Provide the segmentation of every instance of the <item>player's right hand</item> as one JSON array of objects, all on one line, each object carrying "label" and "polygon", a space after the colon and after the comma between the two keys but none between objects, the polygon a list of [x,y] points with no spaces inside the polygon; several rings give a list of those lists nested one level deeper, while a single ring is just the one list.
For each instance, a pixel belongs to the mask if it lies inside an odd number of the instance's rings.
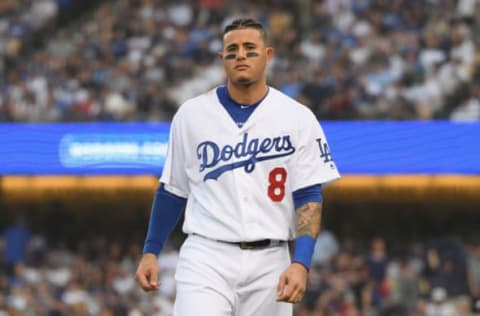
[{"label": "player's right hand", "polygon": [[296,304],[300,302],[303,298],[306,288],[308,274],[308,270],[304,266],[298,263],[294,262],[281,274],[278,284],[277,289],[278,294],[277,301],[282,302],[286,302]]},{"label": "player's right hand", "polygon": [[158,279],[159,270],[157,258],[154,254],[150,253],[145,253],[142,257],[139,264],[135,275],[135,279],[137,283],[141,286],[144,291],[154,291],[158,290],[160,285]]}]

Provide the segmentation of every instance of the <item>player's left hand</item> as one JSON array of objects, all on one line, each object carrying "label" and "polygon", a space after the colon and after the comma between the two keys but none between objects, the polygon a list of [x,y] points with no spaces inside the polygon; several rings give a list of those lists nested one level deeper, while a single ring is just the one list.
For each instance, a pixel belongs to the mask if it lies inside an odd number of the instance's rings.
[{"label": "player's left hand", "polygon": [[281,274],[277,288],[277,301],[293,303],[299,303],[302,299],[306,289],[307,280],[308,272],[306,268],[302,265],[294,262]]}]

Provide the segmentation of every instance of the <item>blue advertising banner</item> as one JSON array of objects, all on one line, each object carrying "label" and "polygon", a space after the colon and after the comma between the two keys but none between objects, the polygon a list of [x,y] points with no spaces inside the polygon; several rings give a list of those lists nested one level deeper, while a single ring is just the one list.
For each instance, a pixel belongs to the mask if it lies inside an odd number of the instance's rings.
[{"label": "blue advertising banner", "polygon": [[0,174],[34,174],[49,175],[72,174],[105,174],[134,175],[147,174],[160,175],[166,154],[170,123],[141,124],[137,123],[59,123],[57,124],[0,124]]},{"label": "blue advertising banner", "polygon": [[[166,154],[170,123],[68,123],[46,124],[0,124],[0,175],[7,175],[156,175],[160,175]],[[342,174],[369,174],[373,175],[394,174],[480,174],[480,123],[458,123],[439,121],[424,122],[420,121],[403,122],[393,121],[353,121],[351,122],[322,122],[334,160]]]},{"label": "blue advertising banner", "polygon": [[323,122],[322,125],[327,136],[332,154],[338,168],[342,174],[370,174],[374,175],[391,174],[461,174],[480,175],[480,122],[468,123],[460,123],[444,121],[410,121],[406,122],[394,121],[353,121],[351,122]]}]

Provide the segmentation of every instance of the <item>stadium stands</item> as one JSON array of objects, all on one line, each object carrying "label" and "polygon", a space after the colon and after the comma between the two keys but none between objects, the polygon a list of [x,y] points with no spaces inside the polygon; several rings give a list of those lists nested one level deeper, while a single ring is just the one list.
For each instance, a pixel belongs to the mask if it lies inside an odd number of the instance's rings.
[{"label": "stadium stands", "polygon": [[[320,119],[428,119],[478,120],[480,116],[478,59],[478,6],[473,0],[417,1],[353,1],[349,0],[237,2],[215,1],[118,1],[98,1],[95,8],[68,23],[63,23],[49,29],[47,36],[38,35],[42,44],[5,69],[4,84],[0,92],[0,121],[146,121],[169,120],[177,107],[187,98],[223,82],[222,68],[216,54],[220,50],[222,26],[236,16],[252,15],[268,25],[277,54],[269,70],[271,84],[308,105]],[[7,53],[16,54],[19,49],[16,40],[32,27],[16,14],[7,14],[2,33],[4,40],[8,38]],[[48,0],[36,1],[18,0],[12,12],[24,12],[23,7],[28,4],[33,12],[45,12],[36,20],[43,21],[55,13],[55,2]],[[35,10],[42,2],[44,10]]]},{"label": "stadium stands", "polygon": [[[309,287],[302,304],[296,306],[295,316],[342,315],[378,315],[469,316],[473,302],[472,298],[479,290],[470,284],[480,284],[480,243],[476,240],[465,240],[444,237],[401,244],[389,245],[381,238],[375,238],[366,244],[352,239],[339,242],[333,234],[324,231],[315,253],[323,255],[314,257],[313,267],[309,276]],[[48,242],[44,235],[33,234],[28,242],[24,259],[11,266],[10,274],[0,273],[0,315],[157,315],[166,316],[171,315],[175,292],[173,276],[178,255],[175,247],[168,247],[158,259],[162,270],[160,292],[146,295],[134,282],[133,277],[141,250],[141,243],[129,240],[116,241],[93,236],[69,246],[62,240]],[[4,252],[9,239],[4,237],[0,253]],[[438,314],[438,309],[446,309],[446,314]],[[1,256],[0,264],[7,264]]]}]

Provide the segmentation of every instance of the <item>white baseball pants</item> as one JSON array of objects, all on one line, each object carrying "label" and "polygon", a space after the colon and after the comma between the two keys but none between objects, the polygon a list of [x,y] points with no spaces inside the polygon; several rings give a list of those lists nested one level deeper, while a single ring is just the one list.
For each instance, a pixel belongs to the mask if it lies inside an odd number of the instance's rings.
[{"label": "white baseball pants", "polygon": [[290,256],[287,243],[260,249],[242,249],[237,245],[212,240],[196,235],[190,235],[181,247],[175,278],[177,282],[177,292],[174,315],[179,316],[291,316],[293,312],[293,304],[276,301],[278,280],[281,274],[290,264]]}]

